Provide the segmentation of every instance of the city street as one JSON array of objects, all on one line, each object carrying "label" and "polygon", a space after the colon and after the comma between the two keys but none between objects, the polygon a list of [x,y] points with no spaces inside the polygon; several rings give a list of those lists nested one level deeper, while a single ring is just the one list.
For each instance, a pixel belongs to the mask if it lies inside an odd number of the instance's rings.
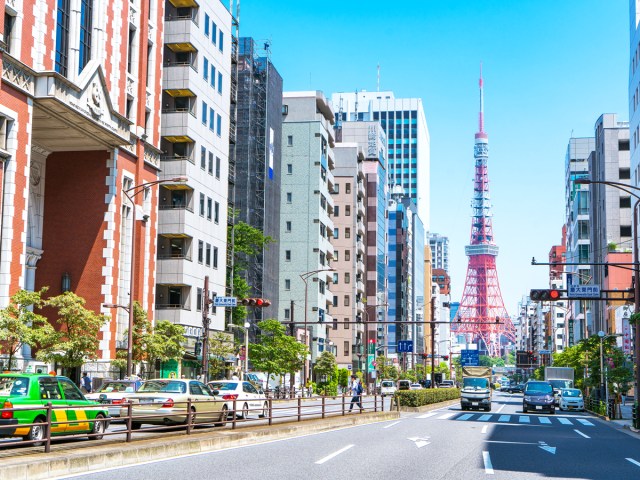
[{"label": "city street", "polygon": [[499,479],[601,479],[605,478],[628,479],[640,477],[640,436],[620,430],[614,426],[582,412],[561,412],[555,415],[539,414],[522,414],[522,395],[495,393],[492,412],[462,412],[457,405],[425,413],[404,414],[400,420],[366,425],[210,453],[189,456],[74,477],[94,480],[152,478],[158,480],[180,478],[186,470],[191,478],[209,478],[222,472],[232,472],[236,478],[286,479],[299,478],[315,479],[392,478],[449,478],[480,479],[490,475]]}]

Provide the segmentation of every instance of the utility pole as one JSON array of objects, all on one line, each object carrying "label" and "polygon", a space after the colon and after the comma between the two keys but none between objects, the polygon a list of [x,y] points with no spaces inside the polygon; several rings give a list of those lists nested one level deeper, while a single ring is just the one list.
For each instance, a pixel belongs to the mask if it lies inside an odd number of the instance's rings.
[{"label": "utility pole", "polygon": [[210,320],[208,314],[210,305],[213,301],[213,299],[209,297],[209,277],[205,275],[202,302],[202,321],[203,329],[202,352],[203,383],[208,382],[209,358],[209,330]]},{"label": "utility pole", "polygon": [[434,299],[435,298],[431,297],[431,343],[431,381],[430,388],[435,388],[435,324],[435,304]]}]

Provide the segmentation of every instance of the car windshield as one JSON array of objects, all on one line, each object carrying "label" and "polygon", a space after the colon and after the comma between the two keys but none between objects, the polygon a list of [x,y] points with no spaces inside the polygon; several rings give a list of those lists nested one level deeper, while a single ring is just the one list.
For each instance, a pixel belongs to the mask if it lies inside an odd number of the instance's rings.
[{"label": "car windshield", "polygon": [[480,388],[487,388],[488,386],[488,379],[484,378],[466,377],[467,378],[463,378],[463,388],[465,387]]},{"label": "car windshield", "polygon": [[28,379],[23,377],[4,377],[0,379],[0,396],[26,396],[28,391]]},{"label": "car windshield", "polygon": [[106,382],[98,391],[97,393],[123,392],[133,392],[135,389],[133,383],[117,382]]},{"label": "car windshield", "polygon": [[232,391],[237,389],[238,383],[236,382],[212,382],[208,384],[211,389],[222,391]]},{"label": "car windshield", "polygon": [[582,392],[578,389],[566,389],[562,391],[562,396],[565,397],[580,397],[582,396]]},{"label": "car windshield", "polygon": [[172,381],[145,381],[139,389],[138,392],[152,392],[175,393],[186,393],[186,385],[184,382]]},{"label": "car windshield", "polygon": [[530,395],[550,395],[553,393],[553,389],[551,385],[547,383],[539,382],[533,382],[526,385],[525,394]]},{"label": "car windshield", "polygon": [[393,382],[389,381],[383,381],[381,385],[383,387],[394,387]]}]

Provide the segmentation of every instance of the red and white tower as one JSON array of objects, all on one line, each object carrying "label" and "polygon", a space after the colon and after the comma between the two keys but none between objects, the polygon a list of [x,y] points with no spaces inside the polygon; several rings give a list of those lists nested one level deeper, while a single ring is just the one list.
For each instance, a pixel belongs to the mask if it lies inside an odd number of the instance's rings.
[{"label": "red and white tower", "polygon": [[488,356],[500,356],[501,352],[500,346],[503,337],[515,343],[515,329],[505,308],[500,289],[496,265],[496,259],[499,248],[494,242],[489,188],[488,165],[488,137],[484,130],[483,105],[483,82],[481,69],[479,83],[480,93],[479,131],[475,135],[474,157],[475,161],[475,171],[472,221],[470,245],[464,247],[469,260],[467,274],[462,298],[458,312],[460,323],[456,330],[459,333],[471,334],[476,342],[485,344]]}]

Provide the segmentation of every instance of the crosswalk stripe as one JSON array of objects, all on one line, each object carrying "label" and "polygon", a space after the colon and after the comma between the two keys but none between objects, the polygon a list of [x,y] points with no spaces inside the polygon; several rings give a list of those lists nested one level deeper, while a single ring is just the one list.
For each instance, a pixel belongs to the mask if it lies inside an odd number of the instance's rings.
[{"label": "crosswalk stripe", "polygon": [[549,418],[545,417],[538,417],[539,422],[543,424],[551,424],[551,420]]},{"label": "crosswalk stripe", "polygon": [[431,412],[415,417],[421,419],[429,418],[429,417],[437,415],[440,412]]},{"label": "crosswalk stripe", "polygon": [[576,420],[586,426],[595,426],[594,424],[587,420],[582,419],[578,419]]},{"label": "crosswalk stripe", "polygon": [[509,415],[501,415],[498,421],[501,422],[508,422],[510,420],[511,416]]},{"label": "crosswalk stripe", "polygon": [[450,418],[455,415],[457,414],[455,413],[448,413],[443,415],[437,418],[440,420],[442,420]]},{"label": "crosswalk stripe", "polygon": [[461,416],[456,420],[459,420],[464,421],[468,420],[473,417],[473,414],[465,414]]},{"label": "crosswalk stripe", "polygon": [[520,416],[519,418],[519,422],[522,423],[530,423],[530,418],[527,416]]},{"label": "crosswalk stripe", "polygon": [[558,417],[558,421],[562,424],[567,425],[572,425],[572,422],[566,418],[560,417]]},{"label": "crosswalk stripe", "polygon": [[489,421],[491,419],[492,415],[486,414],[481,416],[480,416],[478,420],[481,421]]}]

